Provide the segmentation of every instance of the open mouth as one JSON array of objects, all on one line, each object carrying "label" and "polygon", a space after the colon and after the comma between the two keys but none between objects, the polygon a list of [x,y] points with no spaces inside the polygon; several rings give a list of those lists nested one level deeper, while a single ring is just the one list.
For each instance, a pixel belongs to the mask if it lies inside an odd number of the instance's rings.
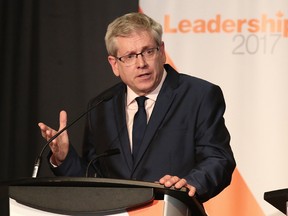
[{"label": "open mouth", "polygon": [[149,73],[145,73],[138,76],[140,78],[148,78],[152,75]]}]

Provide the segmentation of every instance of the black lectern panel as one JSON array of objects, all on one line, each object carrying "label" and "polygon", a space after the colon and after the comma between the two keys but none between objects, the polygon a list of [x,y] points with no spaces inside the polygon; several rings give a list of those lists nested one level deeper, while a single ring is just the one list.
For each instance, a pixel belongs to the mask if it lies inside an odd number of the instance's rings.
[{"label": "black lectern panel", "polygon": [[114,188],[102,187],[104,188],[86,187],[82,188],[76,187],[48,187],[36,186],[38,187],[30,186],[15,186],[10,189],[10,197],[25,205],[38,209],[54,213],[73,214],[105,213],[106,214],[110,212],[112,213],[124,211],[127,209],[146,204],[154,200],[154,196],[153,189],[149,188]]},{"label": "black lectern panel", "polygon": [[286,214],[286,203],[288,200],[288,189],[281,189],[279,190],[278,190],[267,192],[264,193],[264,199],[280,211],[285,214]]}]

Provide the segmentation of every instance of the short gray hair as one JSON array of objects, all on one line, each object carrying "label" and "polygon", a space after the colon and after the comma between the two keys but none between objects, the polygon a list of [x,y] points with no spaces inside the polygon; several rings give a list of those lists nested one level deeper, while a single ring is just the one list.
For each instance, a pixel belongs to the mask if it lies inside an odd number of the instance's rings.
[{"label": "short gray hair", "polygon": [[124,15],[115,19],[113,22],[108,25],[107,31],[105,37],[105,42],[107,51],[109,55],[111,55],[116,56],[118,49],[115,39],[120,36],[121,37],[126,37],[137,31],[146,31],[150,32],[158,46],[161,45],[163,32],[161,24],[160,24],[151,18],[146,15],[142,13],[133,12]]}]

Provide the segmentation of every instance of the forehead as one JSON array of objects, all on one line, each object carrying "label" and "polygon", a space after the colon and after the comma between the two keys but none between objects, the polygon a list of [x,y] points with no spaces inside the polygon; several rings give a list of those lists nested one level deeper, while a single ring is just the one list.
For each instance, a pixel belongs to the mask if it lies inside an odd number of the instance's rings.
[{"label": "forehead", "polygon": [[117,42],[118,52],[119,53],[138,52],[143,50],[141,49],[145,48],[155,46],[156,43],[150,32],[146,31],[137,31],[139,32],[134,32],[128,36],[122,37],[120,37],[120,36],[116,38]]}]

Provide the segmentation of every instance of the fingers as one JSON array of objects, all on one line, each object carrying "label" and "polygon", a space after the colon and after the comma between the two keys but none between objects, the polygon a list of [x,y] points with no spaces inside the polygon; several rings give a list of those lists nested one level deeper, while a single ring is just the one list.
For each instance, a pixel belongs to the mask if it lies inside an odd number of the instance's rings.
[{"label": "fingers", "polygon": [[166,186],[164,187],[170,187],[176,184],[180,179],[179,177],[175,176],[166,175],[160,179],[159,182],[164,185]]},{"label": "fingers", "polygon": [[161,178],[159,182],[164,185],[166,186],[164,187],[169,187],[174,186],[174,187],[179,189],[180,188],[186,186],[187,183],[185,179],[184,178],[180,179],[178,176],[174,176],[166,175],[162,178]]},{"label": "fingers", "polygon": [[48,141],[53,135],[54,132],[55,134],[55,131],[51,128],[44,124],[45,123],[40,122],[39,124],[38,122],[39,129],[40,127],[42,137]]},{"label": "fingers", "polygon": [[189,189],[188,195],[191,197],[193,197],[196,193],[196,188],[188,184],[187,185],[186,187]]},{"label": "fingers", "polygon": [[181,189],[179,188],[185,187],[189,189],[188,195],[192,197],[193,196],[194,196],[196,192],[196,188],[191,185],[190,186],[184,178],[180,178],[177,176],[166,175],[160,179],[159,182],[159,183],[164,185],[166,187],[170,187],[174,186],[177,189]]},{"label": "fingers", "polygon": [[161,184],[163,184],[171,178],[171,176],[170,175],[166,175],[160,179],[159,182]]},{"label": "fingers", "polygon": [[59,131],[65,127],[66,127],[67,123],[67,115],[66,111],[62,110],[59,115]]}]

